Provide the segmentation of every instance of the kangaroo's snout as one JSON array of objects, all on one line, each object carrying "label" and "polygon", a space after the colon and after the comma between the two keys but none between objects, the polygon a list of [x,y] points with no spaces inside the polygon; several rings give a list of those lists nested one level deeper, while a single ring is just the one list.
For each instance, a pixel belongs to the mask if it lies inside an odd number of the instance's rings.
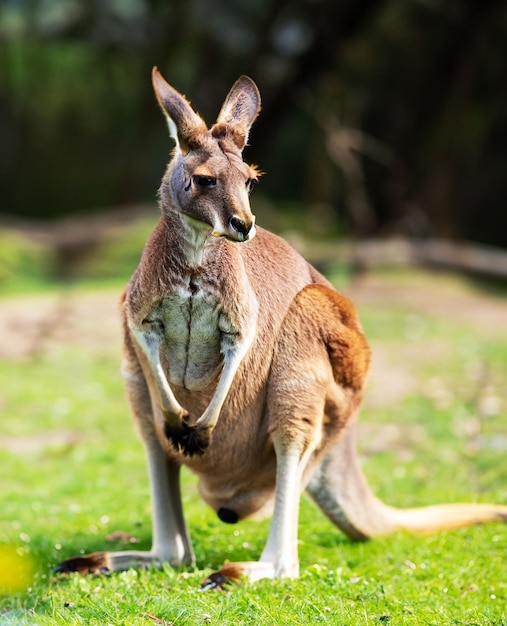
[{"label": "kangaroo's snout", "polygon": [[255,233],[255,228],[254,224],[255,220],[253,216],[251,220],[247,222],[236,216],[232,216],[229,221],[229,226],[232,232],[230,233],[233,235],[237,235],[237,237],[230,237],[240,241],[245,241],[252,238]]}]

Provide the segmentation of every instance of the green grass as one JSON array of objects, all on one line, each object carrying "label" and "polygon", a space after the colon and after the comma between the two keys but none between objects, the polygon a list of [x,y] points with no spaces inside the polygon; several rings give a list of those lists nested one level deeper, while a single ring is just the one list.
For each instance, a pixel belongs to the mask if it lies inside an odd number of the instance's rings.
[{"label": "green grass", "polygon": [[[199,582],[226,560],[250,560],[258,558],[268,533],[269,522],[245,522],[235,526],[223,525],[199,499],[194,477],[184,472],[184,504],[197,558],[196,569],[131,571],[105,577],[55,576],[50,568],[68,555],[122,546],[105,540],[113,530],[124,530],[138,538],[141,549],[150,546],[150,509],[143,453],[131,422],[119,372],[119,357],[113,350],[91,353],[85,346],[55,345],[31,357],[0,361],[0,440],[1,488],[0,545],[13,547],[21,563],[32,564],[35,571],[25,591],[5,593],[0,598],[0,624],[72,625],[227,624],[286,624],[507,625],[506,527],[499,524],[416,538],[402,533],[363,544],[352,543],[331,525],[308,499],[302,499],[300,530],[300,579],[231,586],[228,593],[199,591]],[[376,492],[390,503],[402,506],[463,500],[507,502],[507,387],[507,338],[505,330],[482,334],[475,328],[397,305],[361,309],[362,320],[375,350],[387,354],[389,362],[410,371],[417,384],[394,403],[380,403],[367,397],[362,422],[366,423],[363,445],[365,471]],[[401,425],[398,440],[368,453],[378,437],[368,424],[382,430],[394,423]]]}]

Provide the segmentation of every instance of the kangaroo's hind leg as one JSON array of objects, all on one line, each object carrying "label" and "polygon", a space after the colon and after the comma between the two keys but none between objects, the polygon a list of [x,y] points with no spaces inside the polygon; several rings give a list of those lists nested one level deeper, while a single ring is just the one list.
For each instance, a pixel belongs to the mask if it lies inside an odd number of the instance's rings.
[{"label": "kangaroo's hind leg", "polygon": [[100,552],[68,559],[56,566],[55,571],[64,573],[78,571],[84,574],[109,572],[125,570],[131,567],[140,567],[161,566],[164,562],[173,565],[190,565],[194,563],[194,557],[183,514],[180,489],[180,468],[178,464],[167,458],[157,438],[154,426],[152,402],[147,383],[137,357],[127,338],[123,371],[127,392],[133,413],[144,444],[148,468],[152,503],[152,546],[150,551],[135,550],[112,552]]},{"label": "kangaroo's hind leg", "polygon": [[[407,509],[401,509],[385,504],[373,494],[361,469],[356,450],[356,418],[359,407],[360,392],[344,426],[336,439],[332,436],[327,439],[330,443],[312,476],[307,488],[309,493],[332,522],[353,539],[364,540],[375,536],[388,534],[400,529],[417,533],[425,533],[492,522],[507,522],[507,506],[502,505],[469,503],[443,504]],[[327,343],[335,379],[345,388],[347,381],[360,380],[361,372],[365,372],[365,361],[358,348],[346,351],[344,358],[340,356],[342,341],[338,340],[342,335],[337,328],[331,335]],[[328,297],[333,292],[327,291]]]},{"label": "kangaroo's hind leg", "polygon": [[266,407],[270,434],[277,460],[275,503],[268,539],[259,562],[235,563],[238,572],[253,580],[263,577],[296,577],[299,572],[297,544],[299,503],[300,496],[320,455],[337,437],[358,404],[364,378],[369,362],[369,350],[357,324],[357,319],[349,302],[330,288],[319,285],[310,285],[297,294],[282,324],[275,351],[268,386]]}]

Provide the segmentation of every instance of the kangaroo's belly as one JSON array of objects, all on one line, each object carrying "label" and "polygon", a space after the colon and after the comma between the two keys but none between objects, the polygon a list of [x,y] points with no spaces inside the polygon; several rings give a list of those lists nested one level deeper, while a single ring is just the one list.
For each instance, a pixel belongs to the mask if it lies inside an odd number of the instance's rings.
[{"label": "kangaroo's belly", "polygon": [[[208,505],[217,512],[223,521],[237,521],[248,518],[260,519],[269,515],[272,509],[276,482],[276,459],[272,448],[260,451],[256,441],[251,441],[249,449],[244,447],[240,450],[231,450],[231,446],[222,452],[221,461],[216,460],[211,464],[204,463],[196,472],[199,477],[199,491],[201,496]],[[229,511],[233,516],[228,519],[223,519],[220,511]]]}]

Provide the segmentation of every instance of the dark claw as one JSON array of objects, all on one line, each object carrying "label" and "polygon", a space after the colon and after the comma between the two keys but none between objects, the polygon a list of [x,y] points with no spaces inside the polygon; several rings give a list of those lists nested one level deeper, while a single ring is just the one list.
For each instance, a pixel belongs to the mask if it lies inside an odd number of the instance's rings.
[{"label": "dark claw", "polygon": [[218,589],[218,591],[226,591],[225,586],[231,583],[238,585],[241,583],[241,576],[243,571],[239,563],[225,563],[221,570],[214,572],[202,581],[201,586],[201,591],[208,591],[212,589]]},{"label": "dark claw", "polygon": [[240,582],[241,570],[233,563],[223,565],[222,569],[209,575],[208,577],[201,582],[201,591],[215,590],[226,591],[225,586],[230,583],[239,584]]},{"label": "dark claw", "polygon": [[213,573],[201,582],[201,591],[215,590],[226,591],[225,586],[231,583],[240,584],[242,571],[238,564],[230,563],[225,563],[221,570]]},{"label": "dark claw", "polygon": [[208,447],[210,442],[210,433],[208,429],[190,426],[183,421],[176,431],[166,422],[164,431],[166,436],[176,449],[186,456],[191,456],[195,455],[202,456]]},{"label": "dark claw", "polygon": [[83,575],[91,574],[96,575],[101,575],[108,574],[111,572],[108,554],[105,552],[98,552],[84,556],[71,558],[61,562],[53,568],[52,572],[66,574],[74,572],[77,572]]},{"label": "dark claw", "polygon": [[225,585],[231,582],[229,578],[220,572],[213,573],[201,582],[201,591],[216,590],[225,591]]}]

